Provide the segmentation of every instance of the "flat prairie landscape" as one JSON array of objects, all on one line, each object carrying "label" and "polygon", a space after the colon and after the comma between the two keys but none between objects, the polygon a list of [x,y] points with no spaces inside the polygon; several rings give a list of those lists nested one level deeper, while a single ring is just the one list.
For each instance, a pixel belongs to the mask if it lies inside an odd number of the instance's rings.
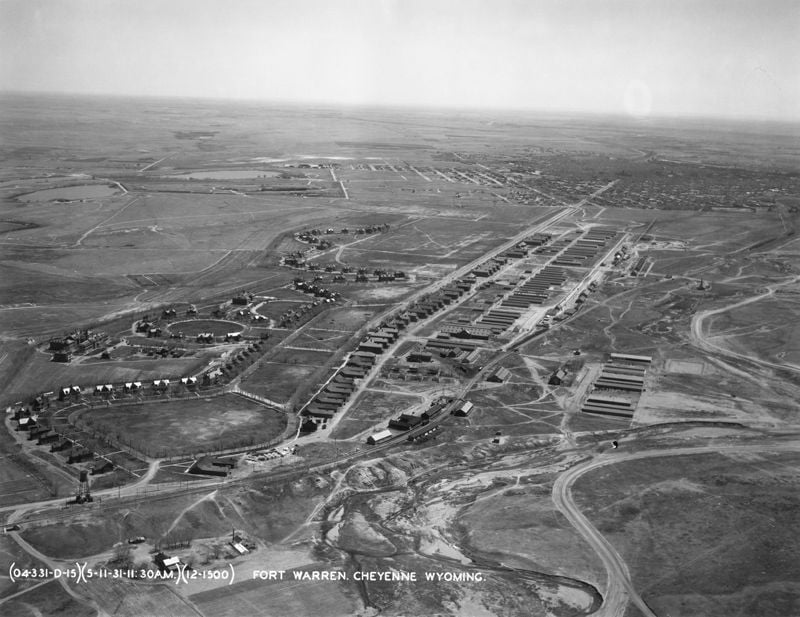
[{"label": "flat prairie landscape", "polygon": [[[1,566],[71,568],[78,559],[97,570],[125,573],[87,581],[0,577],[0,613],[24,615],[525,615],[796,615],[800,598],[796,565],[798,345],[798,224],[800,151],[797,125],[472,110],[455,111],[197,100],[2,94],[0,121],[0,406],[5,411],[0,465]],[[186,580],[158,580],[158,571],[187,574]]]}]

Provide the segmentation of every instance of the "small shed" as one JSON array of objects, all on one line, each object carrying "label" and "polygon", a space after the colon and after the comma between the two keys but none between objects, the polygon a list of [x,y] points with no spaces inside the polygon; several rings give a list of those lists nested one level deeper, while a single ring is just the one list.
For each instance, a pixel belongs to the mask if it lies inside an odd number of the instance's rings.
[{"label": "small shed", "polygon": [[162,553],[158,553],[155,558],[155,561],[161,571],[170,571],[177,570],[181,562],[179,557],[170,557]]},{"label": "small shed", "polygon": [[231,545],[238,554],[241,555],[247,554],[249,552],[247,548],[243,546],[240,542],[232,542]]}]

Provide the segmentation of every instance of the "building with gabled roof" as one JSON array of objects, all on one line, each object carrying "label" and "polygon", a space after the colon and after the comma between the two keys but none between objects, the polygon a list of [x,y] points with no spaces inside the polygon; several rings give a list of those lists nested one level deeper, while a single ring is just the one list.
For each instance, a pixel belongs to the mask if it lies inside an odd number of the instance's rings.
[{"label": "building with gabled roof", "polygon": [[441,333],[448,334],[453,337],[464,339],[472,339],[487,340],[491,337],[493,333],[491,328],[483,327],[466,326],[456,325],[443,325],[440,330]]},{"label": "building with gabled roof", "polygon": [[389,428],[392,428],[400,430],[409,430],[423,422],[422,413],[404,413],[389,422]]},{"label": "building with gabled roof", "polygon": [[468,415],[474,408],[474,404],[470,401],[459,399],[454,405],[451,410],[451,414],[455,416],[464,417]]},{"label": "building with gabled roof", "polygon": [[385,429],[371,435],[366,439],[367,443],[371,445],[375,445],[384,442],[389,439],[393,437],[392,431]]},{"label": "building with gabled roof", "polygon": [[566,380],[567,372],[565,368],[560,368],[552,374],[548,380],[548,384],[558,386],[562,384]]},{"label": "building with gabled roof", "polygon": [[510,372],[507,368],[503,367],[499,367],[491,373],[487,379],[488,382],[502,383],[506,382],[511,376]]}]

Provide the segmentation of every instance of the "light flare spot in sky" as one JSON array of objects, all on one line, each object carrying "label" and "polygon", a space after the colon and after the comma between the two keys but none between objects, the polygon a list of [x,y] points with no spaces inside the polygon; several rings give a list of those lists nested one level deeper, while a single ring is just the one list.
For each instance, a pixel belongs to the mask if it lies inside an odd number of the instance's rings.
[{"label": "light flare spot in sky", "polygon": [[641,118],[649,116],[652,110],[652,94],[649,87],[645,82],[638,80],[631,80],[628,84],[625,90],[623,101],[624,108],[627,114],[631,116]]},{"label": "light flare spot in sky", "polygon": [[591,112],[640,118],[673,115],[800,120],[800,0],[432,0],[237,0],[0,0],[0,91],[226,98],[282,102]]}]

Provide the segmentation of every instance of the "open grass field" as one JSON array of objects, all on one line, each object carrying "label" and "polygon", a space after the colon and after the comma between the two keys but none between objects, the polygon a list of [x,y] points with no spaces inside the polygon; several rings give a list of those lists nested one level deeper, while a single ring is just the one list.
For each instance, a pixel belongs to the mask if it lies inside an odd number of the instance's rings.
[{"label": "open grass field", "polygon": [[481,499],[461,512],[460,526],[467,531],[465,540],[472,550],[489,555],[503,554],[507,556],[505,562],[537,571],[579,578],[598,586],[603,583],[604,574],[601,563],[558,511],[552,505],[549,493],[549,482],[535,482],[546,478],[535,478],[531,484],[526,483],[518,486],[505,486],[498,480],[492,499]]},{"label": "open grass field", "polygon": [[583,476],[572,489],[582,510],[628,562],[636,588],[656,614],[726,616],[738,611],[763,615],[790,615],[798,604],[798,522],[797,472],[800,461],[796,455],[778,454],[672,456],[667,462],[655,458],[610,466]]},{"label": "open grass field", "polygon": [[382,307],[377,307],[369,306],[367,307],[343,307],[334,309],[319,317],[312,324],[315,329],[320,329],[327,330],[333,333],[340,331],[343,333],[356,331],[364,325],[376,312],[380,312]]},{"label": "open grass field", "polygon": [[352,337],[353,333],[346,331],[332,331],[324,328],[306,327],[301,334],[292,340],[292,346],[302,348],[327,350],[331,352],[335,352],[344,346]]},{"label": "open grass field", "polygon": [[325,372],[322,364],[316,365],[304,364],[299,361],[287,363],[268,361],[262,361],[257,369],[248,375],[242,382],[242,386],[246,391],[263,396],[278,403],[286,403],[296,391],[304,385],[317,380]]},{"label": "open grass field", "polygon": [[734,308],[712,318],[709,324],[709,338],[713,344],[727,347],[740,354],[751,355],[769,362],[800,367],[800,331],[796,326],[800,313],[800,306],[796,298],[787,295],[770,297],[738,308]]},{"label": "open grass field", "polygon": [[19,464],[25,461],[17,455],[13,457],[4,456],[4,463],[0,469],[0,501],[5,504],[23,503],[50,498],[50,492],[26,468]]},{"label": "open grass field", "polygon": [[332,354],[327,351],[303,347],[298,349],[293,345],[289,345],[290,348],[283,347],[276,350],[269,358],[269,363],[293,364],[313,366],[323,366],[330,358]]},{"label": "open grass field", "polygon": [[39,617],[43,615],[57,615],[67,617],[93,617],[98,613],[95,609],[74,599],[63,588],[58,581],[52,581],[40,586],[32,588],[19,596],[7,601],[3,606],[3,611],[7,614],[16,617]]},{"label": "open grass field", "polygon": [[94,579],[84,586],[87,592],[102,606],[116,606],[115,615],[119,617],[138,617],[146,615],[168,615],[178,617],[197,617],[197,611],[174,590],[175,582],[159,584],[145,584],[125,580]]},{"label": "open grass field", "polygon": [[[190,599],[204,614],[222,617],[236,617],[253,614],[280,615],[287,617],[304,617],[310,615],[329,615],[333,617],[345,617],[353,614],[358,608],[360,604],[354,590],[336,582],[298,582],[292,578],[282,581],[270,581],[252,580],[240,582],[230,586],[193,594]],[[317,568],[328,570],[329,564],[319,564]],[[302,569],[310,571],[314,570],[313,565]],[[293,572],[288,572],[287,577],[291,577]]]},{"label": "open grass field", "polygon": [[235,395],[224,396],[206,399],[202,398],[89,410],[80,413],[80,420],[90,426],[109,434],[115,439],[161,456],[171,456],[180,452],[200,452],[206,450],[219,450],[269,441],[281,434],[286,425],[286,417],[277,411],[268,409],[256,403]]},{"label": "open grass field", "polygon": [[[43,565],[39,560],[35,559],[19,547],[19,545],[9,536],[3,534],[0,538],[0,566],[1,570],[4,574],[9,572],[13,564],[22,569],[28,568],[39,567]],[[9,577],[5,576],[0,577],[0,600],[12,594],[34,585],[36,581],[32,580],[24,581],[19,579],[16,583],[12,583]]]}]

